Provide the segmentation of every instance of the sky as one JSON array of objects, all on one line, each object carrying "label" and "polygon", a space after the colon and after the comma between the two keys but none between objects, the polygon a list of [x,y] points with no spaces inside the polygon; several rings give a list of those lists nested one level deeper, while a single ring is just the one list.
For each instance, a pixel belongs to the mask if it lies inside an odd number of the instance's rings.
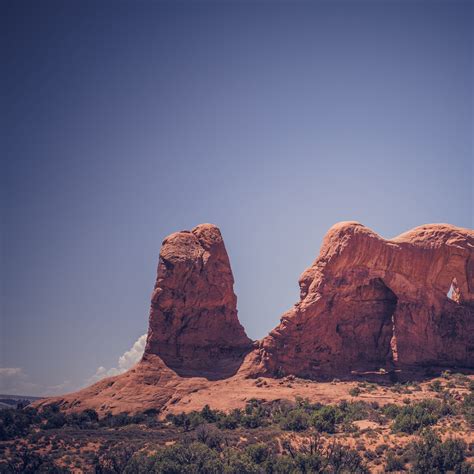
[{"label": "sky", "polygon": [[446,223],[473,228],[473,1],[239,1],[50,1],[2,1],[1,174],[1,304],[0,393],[46,395],[77,389],[105,375],[123,372],[140,358],[147,330],[149,305],[161,242],[168,234],[207,222],[220,226],[233,268],[240,320],[253,340],[265,336],[299,297],[298,276],[315,260],[325,232],[337,221],[358,220],[388,239],[424,223]]}]

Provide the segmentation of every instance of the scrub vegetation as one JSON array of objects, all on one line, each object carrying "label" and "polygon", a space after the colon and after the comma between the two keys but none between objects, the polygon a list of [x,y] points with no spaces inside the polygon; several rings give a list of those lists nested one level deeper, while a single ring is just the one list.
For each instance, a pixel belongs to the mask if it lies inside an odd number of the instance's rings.
[{"label": "scrub vegetation", "polygon": [[375,392],[381,388],[374,384],[360,383],[357,394],[335,404],[312,403],[305,399],[269,401],[254,399],[248,400],[244,408],[226,412],[212,409],[207,405],[198,411],[165,414],[152,410],[132,415],[125,413],[100,417],[93,409],[66,415],[55,405],[39,411],[29,406],[0,410],[0,473],[32,472],[156,473],[347,473],[386,472],[443,473],[473,473],[474,385],[470,378],[445,373],[425,394],[432,396],[420,399],[417,384],[393,385],[389,390],[400,395],[399,402],[382,404],[363,400],[364,396]]}]

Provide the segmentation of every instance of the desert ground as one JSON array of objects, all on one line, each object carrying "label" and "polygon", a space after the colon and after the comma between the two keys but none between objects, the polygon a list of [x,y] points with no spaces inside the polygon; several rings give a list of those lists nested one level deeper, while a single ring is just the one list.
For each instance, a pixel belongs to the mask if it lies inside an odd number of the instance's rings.
[{"label": "desert ground", "polygon": [[160,411],[151,409],[131,414],[124,412],[102,413],[100,417],[91,409],[75,410],[65,413],[51,405],[15,410],[2,410],[0,472],[107,472],[112,473],[131,472],[250,472],[328,472],[474,472],[474,376],[447,372],[438,377],[419,382],[395,383],[348,382],[344,381],[314,382],[290,376],[279,379],[264,378],[240,380],[239,384],[224,380],[199,388],[185,396],[172,399]]}]

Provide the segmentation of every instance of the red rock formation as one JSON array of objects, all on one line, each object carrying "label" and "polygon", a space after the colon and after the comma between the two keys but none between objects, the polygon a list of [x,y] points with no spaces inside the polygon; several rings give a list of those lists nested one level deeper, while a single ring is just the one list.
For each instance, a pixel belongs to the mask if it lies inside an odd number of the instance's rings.
[{"label": "red rock formation", "polygon": [[[429,225],[418,227],[392,240],[385,240],[366,227],[356,222],[343,222],[332,227],[325,237],[319,256],[311,267],[304,272],[300,279],[301,299],[292,309],[283,315],[280,325],[261,341],[257,356],[253,356],[253,363],[260,366],[253,369],[255,374],[293,374],[312,378],[342,376],[358,371],[402,369],[406,371],[428,366],[439,367],[445,366],[474,367],[474,231],[447,225]],[[446,296],[452,283],[454,287],[454,301]],[[246,363],[246,371],[252,372]]]},{"label": "red rock formation", "polygon": [[156,282],[152,297],[147,343],[144,356],[145,361],[150,354],[159,356],[167,366],[182,376],[204,376],[212,379],[227,377],[236,372],[244,356],[251,348],[252,342],[247,336],[237,317],[236,297],[233,291],[233,277],[228,257],[220,231],[217,227],[209,224],[202,224],[190,231],[177,232],[167,237],[163,242],[160,254]]},{"label": "red rock formation", "polygon": [[[250,378],[263,375],[269,377],[291,374],[314,379],[351,377],[354,372],[376,371],[381,368],[392,374],[394,369],[408,376],[423,368],[457,367],[474,369],[474,231],[447,225],[428,225],[419,227],[387,241],[357,222],[344,222],[333,226],[325,236],[319,257],[300,277],[301,298],[299,302],[281,318],[281,323],[253,348],[238,320],[231,268],[219,229],[209,224],[201,225],[192,230],[175,233],[165,239],[160,254],[157,279],[152,298],[147,346],[142,361],[127,373],[103,380],[76,393],[39,402],[38,406],[58,402],[63,409],[72,411],[93,408],[101,413],[127,411],[132,412],[152,408],[167,410],[198,408],[206,402],[221,408],[241,406],[246,399],[259,393],[269,399],[288,397],[288,388],[270,380],[271,390],[258,388]],[[306,395],[318,399],[318,390],[311,386]],[[446,296],[452,284],[452,299]],[[300,385],[297,394],[306,393]]]}]

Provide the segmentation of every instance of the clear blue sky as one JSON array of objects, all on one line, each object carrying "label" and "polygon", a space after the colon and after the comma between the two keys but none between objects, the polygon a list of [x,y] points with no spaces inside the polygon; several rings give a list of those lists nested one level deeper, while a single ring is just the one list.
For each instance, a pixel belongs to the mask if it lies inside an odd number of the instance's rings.
[{"label": "clear blue sky", "polygon": [[473,1],[240,1],[32,1],[10,0],[2,3],[3,70],[2,79],[2,289],[1,366],[19,379],[3,389],[46,393],[59,383],[70,389],[81,385],[100,367],[116,367],[118,358],[147,330],[148,310],[161,241],[169,233],[209,221],[221,227],[234,272],[240,319],[251,338],[262,338],[298,298],[297,278],[317,255],[323,235],[338,220],[358,220],[388,238],[423,223],[446,222],[465,227],[473,227]]}]

